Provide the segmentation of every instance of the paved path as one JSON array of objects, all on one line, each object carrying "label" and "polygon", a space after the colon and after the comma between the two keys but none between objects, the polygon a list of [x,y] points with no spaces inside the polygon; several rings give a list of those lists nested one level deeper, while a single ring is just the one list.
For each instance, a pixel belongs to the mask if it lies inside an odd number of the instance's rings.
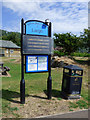
[{"label": "paved path", "polygon": [[[63,114],[54,115],[50,116],[52,115],[49,116],[45,116],[41,118],[88,118],[88,114],[90,115],[90,109],[89,111],[87,110],[81,110],[83,111],[71,112]],[[38,118],[39,118],[39,117],[38,116]],[[88,120],[89,120],[90,119],[88,119]]]}]

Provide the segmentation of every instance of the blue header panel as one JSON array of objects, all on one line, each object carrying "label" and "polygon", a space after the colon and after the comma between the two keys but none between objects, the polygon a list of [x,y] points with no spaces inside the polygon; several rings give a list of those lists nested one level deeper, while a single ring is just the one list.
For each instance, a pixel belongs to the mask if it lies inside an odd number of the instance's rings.
[{"label": "blue header panel", "polygon": [[48,55],[27,55],[26,58],[26,73],[33,72],[48,72]]},{"label": "blue header panel", "polygon": [[28,21],[30,22],[26,22],[26,34],[35,35],[48,36],[48,25],[44,24],[43,22],[37,21]]}]

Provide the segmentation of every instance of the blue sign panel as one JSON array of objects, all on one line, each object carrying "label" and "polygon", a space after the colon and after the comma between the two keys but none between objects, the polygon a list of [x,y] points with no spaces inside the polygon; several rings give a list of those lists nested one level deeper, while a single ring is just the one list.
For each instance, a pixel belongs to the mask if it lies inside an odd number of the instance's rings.
[{"label": "blue sign panel", "polygon": [[43,22],[35,21],[28,21],[30,22],[26,22],[26,34],[36,35],[47,36],[48,36],[48,25],[44,24]]},{"label": "blue sign panel", "polygon": [[26,73],[33,72],[45,72],[46,71],[47,73],[48,69],[48,55],[27,55],[26,58]]}]

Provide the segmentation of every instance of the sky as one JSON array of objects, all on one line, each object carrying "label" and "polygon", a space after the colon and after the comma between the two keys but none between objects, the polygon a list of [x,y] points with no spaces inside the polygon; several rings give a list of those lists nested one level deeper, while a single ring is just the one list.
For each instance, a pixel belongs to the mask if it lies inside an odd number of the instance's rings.
[{"label": "sky", "polygon": [[88,26],[90,30],[90,1],[88,4]]},{"label": "sky", "polygon": [[[31,20],[39,20],[44,21],[48,18],[52,23],[52,34],[55,33],[63,33],[70,32],[74,34],[79,35],[81,31],[82,33],[83,31],[83,30],[88,28],[88,1],[90,0],[4,0],[0,0],[0,9],[1,15],[0,13],[0,18],[3,18],[1,19],[0,20],[0,29],[6,30],[9,31],[20,32],[21,30],[21,19],[24,18],[24,21]],[[52,2],[53,1],[55,2]],[[76,2],[77,1],[79,2]]]}]

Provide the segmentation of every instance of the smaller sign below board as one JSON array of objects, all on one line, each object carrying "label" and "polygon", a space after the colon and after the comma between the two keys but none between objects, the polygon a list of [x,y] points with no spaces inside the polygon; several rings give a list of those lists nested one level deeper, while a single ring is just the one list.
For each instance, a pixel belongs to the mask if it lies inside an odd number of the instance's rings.
[{"label": "smaller sign below board", "polygon": [[26,55],[26,73],[33,72],[48,72],[48,55],[34,55],[36,56],[32,55]]}]

